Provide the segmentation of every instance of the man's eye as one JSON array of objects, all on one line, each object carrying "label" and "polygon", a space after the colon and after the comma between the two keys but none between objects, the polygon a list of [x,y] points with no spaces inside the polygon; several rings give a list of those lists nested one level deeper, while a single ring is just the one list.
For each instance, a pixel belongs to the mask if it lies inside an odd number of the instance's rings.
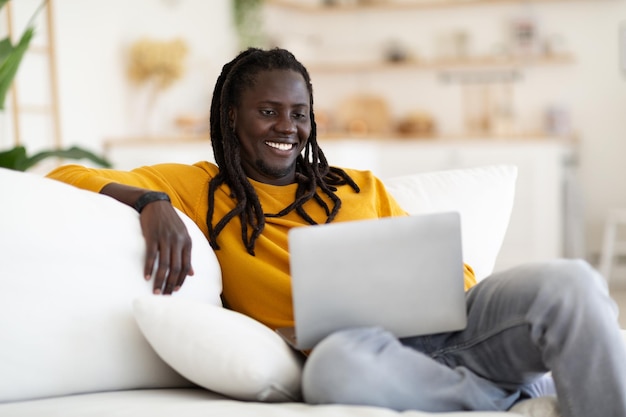
[{"label": "man's eye", "polygon": [[260,111],[262,115],[266,116],[270,116],[275,114],[276,113],[272,110],[267,109],[263,109]]},{"label": "man's eye", "polygon": [[294,118],[299,120],[304,119],[308,116],[307,115],[303,113],[295,113],[293,116]]}]

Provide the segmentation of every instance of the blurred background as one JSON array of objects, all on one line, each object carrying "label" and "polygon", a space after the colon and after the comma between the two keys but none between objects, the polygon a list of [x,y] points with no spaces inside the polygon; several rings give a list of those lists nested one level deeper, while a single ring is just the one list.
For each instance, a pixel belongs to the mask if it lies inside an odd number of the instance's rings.
[{"label": "blurred background", "polygon": [[[222,66],[246,46],[284,47],[292,51],[308,68],[313,82],[320,141],[332,164],[371,170],[383,178],[425,171],[509,163],[519,166],[517,199],[498,267],[562,256],[586,258],[597,265],[602,252],[605,226],[610,210],[626,207],[626,0],[130,0],[50,0],[44,2],[33,0],[11,0],[0,13],[0,35],[17,41],[31,20],[36,31],[0,113],[0,151],[22,144],[31,152],[77,145],[109,158],[115,168],[128,169],[144,164],[212,160],[207,124],[213,86]],[[610,276],[616,288],[626,279],[617,255]],[[42,173],[51,168],[46,164],[32,169]]]}]

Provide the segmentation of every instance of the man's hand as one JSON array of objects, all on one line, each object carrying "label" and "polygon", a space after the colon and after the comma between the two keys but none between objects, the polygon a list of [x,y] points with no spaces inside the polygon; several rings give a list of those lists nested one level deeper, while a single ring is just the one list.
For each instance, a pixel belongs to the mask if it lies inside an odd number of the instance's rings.
[{"label": "man's hand", "polygon": [[[142,232],[146,242],[146,256],[144,270],[144,276],[147,281],[155,274],[154,290],[154,294],[169,294],[180,289],[187,275],[194,274],[191,264],[191,249],[192,243],[186,227],[169,201],[158,200],[144,205],[140,213],[140,221]],[[133,207],[141,196],[152,191],[121,184],[111,183],[103,187],[100,193],[114,198],[123,203]]]},{"label": "man's hand", "polygon": [[186,227],[169,202],[165,201],[156,201],[145,206],[140,215],[141,228],[146,242],[146,255],[144,271],[145,280],[149,280],[154,272],[154,294],[169,294],[180,289],[188,275],[194,274],[191,262],[191,252],[192,242]]}]

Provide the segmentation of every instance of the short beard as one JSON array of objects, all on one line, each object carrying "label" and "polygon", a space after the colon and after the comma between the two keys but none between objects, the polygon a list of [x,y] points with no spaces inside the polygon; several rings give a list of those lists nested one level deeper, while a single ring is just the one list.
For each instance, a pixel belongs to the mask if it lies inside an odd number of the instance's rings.
[{"label": "short beard", "polygon": [[265,175],[272,178],[282,178],[287,175],[293,171],[296,164],[296,162],[285,168],[274,168],[266,165],[263,159],[257,159],[255,162],[257,169]]}]

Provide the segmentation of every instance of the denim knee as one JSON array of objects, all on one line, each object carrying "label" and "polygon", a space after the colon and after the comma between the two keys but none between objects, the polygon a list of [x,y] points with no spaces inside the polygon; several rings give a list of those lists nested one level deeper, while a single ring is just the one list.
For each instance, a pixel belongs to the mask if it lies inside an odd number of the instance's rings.
[{"label": "denim knee", "polygon": [[539,274],[533,279],[529,276],[529,285],[536,285],[533,307],[529,312],[531,316],[543,323],[554,322],[561,316],[560,323],[575,326],[583,322],[595,323],[616,317],[617,311],[615,303],[610,299],[606,282],[596,270],[584,260],[570,260],[562,259],[546,263]]},{"label": "denim knee", "polygon": [[546,264],[546,269],[540,278],[540,291],[548,294],[554,299],[565,298],[580,301],[586,300],[591,301],[599,297],[603,299],[608,294],[606,283],[595,269],[588,263],[581,259],[560,259]]},{"label": "denim knee", "polygon": [[337,332],[329,336],[316,346],[305,364],[302,380],[303,395],[306,402],[317,404],[331,403],[352,404],[361,404],[368,399],[360,398],[363,393],[371,392],[367,389],[368,381],[375,377],[377,383],[380,375],[374,375],[373,369],[376,353],[390,343],[398,343],[396,339],[389,333],[379,328],[356,328]]}]

